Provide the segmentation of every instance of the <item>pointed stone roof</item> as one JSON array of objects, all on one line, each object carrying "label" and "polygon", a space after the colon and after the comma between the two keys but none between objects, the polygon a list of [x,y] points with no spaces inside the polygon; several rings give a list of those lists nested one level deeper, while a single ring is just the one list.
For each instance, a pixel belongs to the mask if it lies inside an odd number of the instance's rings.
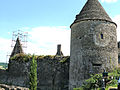
[{"label": "pointed stone roof", "polygon": [[16,41],[16,43],[14,47],[10,57],[14,56],[15,55],[21,53],[23,53],[23,51],[19,38],[19,36]]},{"label": "pointed stone roof", "polygon": [[96,20],[103,20],[112,22],[112,20],[111,19],[102,6],[99,2],[98,0],[88,0],[82,9],[80,13],[76,16],[76,21],[75,19],[74,23],[77,22],[84,20],[93,20],[91,19]]}]

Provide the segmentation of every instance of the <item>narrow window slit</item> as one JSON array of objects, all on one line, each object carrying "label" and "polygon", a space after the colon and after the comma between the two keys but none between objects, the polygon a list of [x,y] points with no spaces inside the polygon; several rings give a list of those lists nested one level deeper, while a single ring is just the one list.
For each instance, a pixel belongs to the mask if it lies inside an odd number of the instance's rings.
[{"label": "narrow window slit", "polygon": [[104,38],[102,32],[101,35],[101,39],[103,39]]},{"label": "narrow window slit", "polygon": [[101,66],[103,64],[93,64],[93,66]]}]

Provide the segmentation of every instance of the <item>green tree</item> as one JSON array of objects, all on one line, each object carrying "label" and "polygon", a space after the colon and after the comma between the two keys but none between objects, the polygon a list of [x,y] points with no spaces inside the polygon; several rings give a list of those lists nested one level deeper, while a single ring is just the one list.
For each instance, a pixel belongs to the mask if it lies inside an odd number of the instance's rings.
[{"label": "green tree", "polygon": [[37,90],[37,60],[35,60],[35,56],[33,54],[31,63],[30,68],[30,90]]}]

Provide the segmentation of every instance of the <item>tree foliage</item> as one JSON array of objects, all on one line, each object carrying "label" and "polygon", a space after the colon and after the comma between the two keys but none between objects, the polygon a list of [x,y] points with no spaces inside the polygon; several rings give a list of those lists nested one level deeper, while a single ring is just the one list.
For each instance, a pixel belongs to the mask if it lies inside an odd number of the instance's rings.
[{"label": "tree foliage", "polygon": [[33,54],[32,59],[30,69],[30,90],[37,90],[37,61],[35,60],[35,56]]},{"label": "tree foliage", "polygon": [[84,90],[94,90],[96,88],[102,87],[101,86],[102,75],[100,74],[94,74],[96,75],[92,75],[90,79],[86,80],[82,87]]},{"label": "tree foliage", "polygon": [[[102,84],[102,78],[103,80],[102,74],[94,74],[96,75],[91,75],[91,78],[87,79],[80,88],[75,88],[72,90],[95,90],[96,87],[97,90],[101,90]],[[110,86],[115,87],[117,87],[118,82],[117,84],[117,82],[120,76],[120,68],[117,68],[119,69],[115,69],[113,72],[109,72],[108,75],[108,77],[106,79],[106,89],[104,90],[108,90],[108,89]]]}]

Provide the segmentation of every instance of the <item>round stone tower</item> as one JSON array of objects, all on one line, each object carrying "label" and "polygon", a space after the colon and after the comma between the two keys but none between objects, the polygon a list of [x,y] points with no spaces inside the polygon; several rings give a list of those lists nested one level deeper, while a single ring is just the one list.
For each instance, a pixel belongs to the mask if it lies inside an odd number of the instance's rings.
[{"label": "round stone tower", "polygon": [[79,14],[77,15],[75,20],[70,27],[71,27],[71,43],[70,58],[70,62],[69,81],[69,90],[73,90],[73,88],[80,87],[84,81],[84,80],[89,78],[91,73],[99,73],[103,72],[103,69],[105,69],[108,71],[112,70],[117,67],[118,63],[118,52],[117,43],[116,28],[117,26],[111,19],[105,11],[101,5],[98,0],[88,0],[83,8]]}]

